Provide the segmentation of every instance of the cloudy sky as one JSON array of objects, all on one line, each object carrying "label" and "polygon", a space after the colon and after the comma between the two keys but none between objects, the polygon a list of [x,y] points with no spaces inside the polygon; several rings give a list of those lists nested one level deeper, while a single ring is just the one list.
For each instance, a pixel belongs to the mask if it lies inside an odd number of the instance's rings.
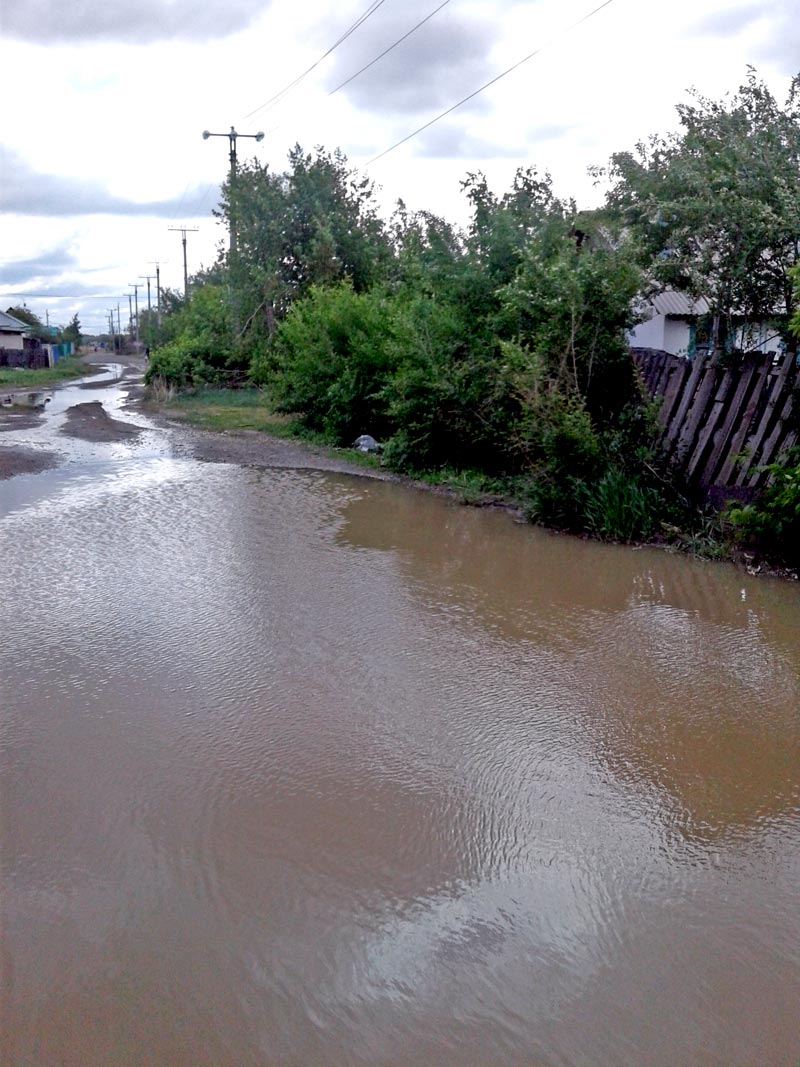
[{"label": "cloudy sky", "polygon": [[[711,98],[736,90],[751,63],[782,101],[800,64],[800,0],[611,0],[596,11],[601,0],[225,0],[4,0],[0,11],[0,309],[23,302],[51,322],[66,323],[77,311],[85,330],[103,330],[109,309],[121,303],[124,326],[131,287],[161,263],[162,284],[182,288],[182,238],[169,227],[198,227],[186,237],[190,272],[211,263],[225,235],[212,214],[228,162],[226,139],[202,140],[202,131],[266,132],[263,142],[239,141],[239,157],[254,155],[282,170],[291,145],[339,147],[377,183],[387,217],[396,198],[462,222],[465,214],[458,183],[468,171],[482,169],[501,193],[520,164],[551,171],[557,191],[588,207],[600,201],[586,169],[651,134],[676,128],[675,105],[692,85]],[[473,99],[373,163],[379,155],[533,52],[533,57]],[[314,69],[275,102],[272,98],[310,68]],[[362,23],[336,48],[329,50],[366,13]]]}]

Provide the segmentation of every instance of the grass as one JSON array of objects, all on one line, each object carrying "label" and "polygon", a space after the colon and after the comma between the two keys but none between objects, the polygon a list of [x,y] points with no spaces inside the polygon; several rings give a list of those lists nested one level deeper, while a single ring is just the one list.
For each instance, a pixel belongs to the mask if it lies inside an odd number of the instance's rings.
[{"label": "grass", "polygon": [[91,372],[92,368],[79,358],[72,356],[59,360],[55,366],[37,369],[16,368],[0,367],[0,386],[20,387],[25,388],[31,387],[46,386],[65,380],[81,377]]},{"label": "grass", "polygon": [[184,421],[200,428],[219,432],[249,430],[262,432],[282,437],[298,436],[299,423],[297,419],[276,413],[271,410],[264,395],[260,390],[253,388],[239,390],[211,389],[195,392],[177,393],[167,398],[163,405],[166,410],[179,414]]},{"label": "grass", "polygon": [[446,467],[439,470],[415,472],[411,475],[415,480],[451,491],[461,503],[471,506],[480,506],[502,499],[510,501],[512,494],[512,484],[510,479],[497,479],[476,470],[458,470]]},{"label": "grass", "polygon": [[182,421],[198,428],[216,432],[235,431],[255,431],[282,438],[300,439],[324,448],[333,453],[345,452],[348,460],[363,466],[378,466],[380,461],[375,456],[363,454],[351,449],[336,449],[323,435],[313,433],[302,426],[299,417],[273,412],[265,393],[255,387],[236,390],[208,388],[199,391],[160,394],[155,390],[153,397],[165,411],[179,415]]}]

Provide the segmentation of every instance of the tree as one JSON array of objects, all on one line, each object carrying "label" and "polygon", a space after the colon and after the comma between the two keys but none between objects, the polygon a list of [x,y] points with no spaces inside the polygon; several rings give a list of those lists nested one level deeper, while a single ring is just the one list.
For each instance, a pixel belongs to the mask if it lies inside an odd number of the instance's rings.
[{"label": "tree", "polygon": [[790,273],[800,254],[800,74],[792,80],[786,103],[782,108],[751,68],[747,81],[731,99],[716,103],[692,92],[692,103],[677,105],[682,132],[636,145],[636,151],[615,154],[607,171],[596,169],[597,177],[608,176],[613,184],[606,198],[609,213],[640,241],[643,259],[657,284],[678,289],[709,303],[716,351],[733,343],[736,325],[771,320],[789,342],[788,323],[796,305]]},{"label": "tree", "polygon": [[236,257],[224,256],[231,284],[236,294],[243,331],[253,340],[273,334],[276,322],[284,317],[290,305],[316,285],[334,285],[347,280],[358,294],[366,291],[384,275],[392,254],[383,223],[378,214],[372,183],[349,167],[345,156],[340,151],[329,153],[320,148],[308,154],[298,145],[289,153],[289,170],[278,174],[254,160],[240,165],[232,184],[230,176],[223,186],[219,215],[236,233]]},{"label": "tree", "polygon": [[153,353],[146,376],[148,382],[161,378],[180,386],[227,381],[241,372],[239,357],[231,345],[229,295],[226,288],[208,284],[195,289],[189,302],[185,303],[169,317],[168,340]]},{"label": "tree", "polygon": [[82,338],[81,328],[78,315],[76,312],[67,327],[62,331],[62,335],[65,341],[71,342],[77,347],[81,345]]},{"label": "tree", "polygon": [[29,337],[42,341],[51,341],[54,339],[52,333],[36,314],[26,306],[12,306],[7,309],[7,313],[29,326]]}]

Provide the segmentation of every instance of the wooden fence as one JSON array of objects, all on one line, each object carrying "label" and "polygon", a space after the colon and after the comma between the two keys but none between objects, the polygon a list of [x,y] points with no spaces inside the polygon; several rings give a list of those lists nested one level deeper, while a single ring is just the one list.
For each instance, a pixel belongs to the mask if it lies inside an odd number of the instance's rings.
[{"label": "wooden fence", "polygon": [[721,367],[709,356],[698,356],[691,360],[653,349],[632,349],[634,360],[652,397],[662,399],[658,419],[662,428],[661,445],[672,465],[679,470],[690,487],[701,496],[719,502],[729,497],[748,499],[767,481],[762,467],[774,461],[797,441],[800,416],[797,355],[787,352],[777,360],[772,355],[748,354],[737,367]]}]

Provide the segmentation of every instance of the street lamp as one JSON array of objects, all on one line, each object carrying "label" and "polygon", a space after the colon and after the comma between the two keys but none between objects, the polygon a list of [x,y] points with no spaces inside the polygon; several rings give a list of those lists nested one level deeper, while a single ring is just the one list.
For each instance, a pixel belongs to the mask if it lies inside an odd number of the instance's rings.
[{"label": "street lamp", "polygon": [[[263,131],[253,134],[246,134],[238,133],[232,125],[228,134],[211,132],[207,130],[203,131],[202,136],[204,140],[214,137],[227,137],[229,141],[230,174],[231,196],[233,195],[233,186],[235,179],[237,164],[237,154],[236,143],[238,138],[250,138],[258,142],[264,139]],[[233,211],[231,210],[229,239],[231,256],[236,252],[236,229],[233,218]]]}]

